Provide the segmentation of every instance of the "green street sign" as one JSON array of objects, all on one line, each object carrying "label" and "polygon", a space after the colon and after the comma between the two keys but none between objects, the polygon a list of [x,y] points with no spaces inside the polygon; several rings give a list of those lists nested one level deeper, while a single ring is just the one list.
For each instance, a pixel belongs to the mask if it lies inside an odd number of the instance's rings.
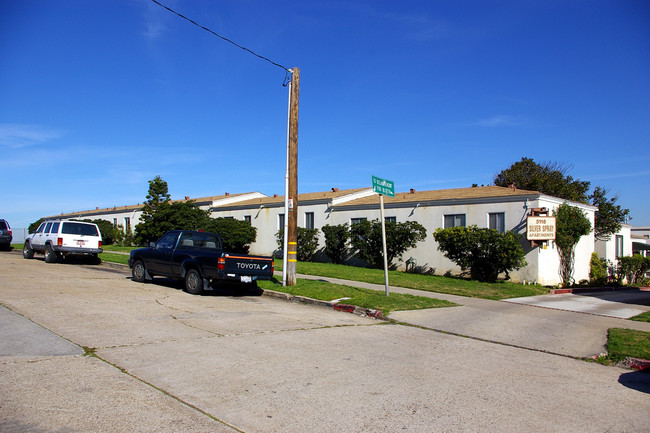
[{"label": "green street sign", "polygon": [[394,197],[395,193],[394,192],[394,182],[392,181],[376,177],[377,176],[372,176],[373,193],[375,192],[385,196]]}]

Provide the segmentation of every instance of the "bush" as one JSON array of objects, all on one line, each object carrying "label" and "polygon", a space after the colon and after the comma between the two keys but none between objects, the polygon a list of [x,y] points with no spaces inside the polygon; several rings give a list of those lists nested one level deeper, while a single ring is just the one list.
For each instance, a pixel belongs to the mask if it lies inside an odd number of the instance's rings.
[{"label": "bush", "polygon": [[590,265],[590,273],[589,271],[590,283],[593,285],[604,285],[607,283],[608,275],[608,268],[607,263],[605,259],[600,259],[597,253],[593,252],[591,256]]},{"label": "bush", "polygon": [[125,231],[123,225],[118,225],[114,230],[114,236],[115,244],[121,246],[134,246],[134,234],[130,231]]},{"label": "bush", "polygon": [[257,229],[251,226],[249,222],[232,218],[208,218],[201,226],[202,230],[218,234],[222,238],[224,250],[228,252],[247,254],[251,243],[255,242],[257,234]]},{"label": "bush", "polygon": [[343,262],[348,246],[348,242],[350,238],[349,227],[347,223],[340,225],[325,225],[322,229],[325,239],[325,253],[333,263],[340,264]]},{"label": "bush", "polygon": [[618,281],[621,282],[625,279],[627,279],[628,284],[634,284],[642,282],[645,274],[650,268],[650,258],[646,258],[636,253],[635,255],[622,257],[618,258],[617,277]]},{"label": "bush", "polygon": [[[318,229],[310,229],[299,227],[297,227],[297,260],[299,261],[306,262],[313,261],[318,245]],[[276,239],[281,251],[284,247],[284,229],[282,229],[276,233]]]},{"label": "bush", "polygon": [[438,245],[438,249],[443,251],[444,255],[456,263],[464,271],[470,270],[471,278],[481,281],[488,282],[496,281],[500,273],[504,272],[509,280],[509,271],[520,269],[527,264],[524,258],[524,252],[520,242],[520,236],[510,231],[502,234],[493,229],[471,227],[456,227],[436,230],[433,235]]},{"label": "bush", "polygon": [[115,228],[112,223],[106,220],[99,219],[92,220],[88,219],[81,220],[85,222],[90,222],[96,224],[100,231],[102,239],[103,245],[112,245],[115,241]]},{"label": "bush", "polygon": [[[383,268],[383,254],[381,222],[378,220],[369,221],[365,220],[357,224],[353,224],[350,229],[351,243],[356,252],[356,255],[367,263],[372,267],[379,268]],[[414,248],[418,242],[426,239],[426,229],[417,222],[410,221],[401,223],[391,222],[385,222],[386,233],[387,257],[388,268],[391,268],[393,260],[398,259],[410,248]]]}]

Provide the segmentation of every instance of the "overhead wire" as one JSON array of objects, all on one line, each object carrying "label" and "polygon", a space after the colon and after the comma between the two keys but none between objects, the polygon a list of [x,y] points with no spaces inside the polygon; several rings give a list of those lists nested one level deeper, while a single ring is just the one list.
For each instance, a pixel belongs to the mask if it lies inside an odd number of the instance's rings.
[{"label": "overhead wire", "polygon": [[257,57],[285,70],[285,78],[283,86],[286,86],[287,82],[290,81],[291,77],[293,71],[286,67],[239,44],[225,37],[202,25],[165,5],[156,0],[151,0],[151,1],[172,13],[200,28],[241,49]]}]

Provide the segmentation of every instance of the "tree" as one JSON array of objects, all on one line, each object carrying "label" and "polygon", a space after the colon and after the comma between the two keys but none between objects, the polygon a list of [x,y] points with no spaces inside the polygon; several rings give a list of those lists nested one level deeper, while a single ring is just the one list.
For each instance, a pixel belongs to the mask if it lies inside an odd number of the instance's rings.
[{"label": "tree", "polygon": [[622,209],[621,206],[616,204],[619,196],[615,196],[608,200],[606,196],[607,190],[597,186],[590,197],[593,205],[598,207],[595,216],[595,221],[594,234],[596,239],[603,241],[609,240],[612,234],[616,233],[621,229],[622,223],[628,219],[629,209]]},{"label": "tree", "polygon": [[575,248],[581,237],[590,233],[592,229],[590,222],[582,210],[565,202],[559,206],[557,210],[553,212],[556,219],[556,236],[555,243],[557,247],[560,258],[560,277],[565,285],[571,285],[573,280]]},{"label": "tree", "polygon": [[196,230],[204,227],[209,216],[208,211],[201,210],[191,201],[177,202],[158,207],[158,209],[144,221],[135,226],[135,238],[137,243],[144,244],[157,240],[166,232],[172,230]]},{"label": "tree", "polygon": [[321,230],[323,231],[325,239],[325,252],[332,262],[336,264],[341,264],[347,251],[349,238],[350,238],[349,227],[347,223],[339,225],[325,225]]},{"label": "tree", "polygon": [[36,221],[30,224],[28,228],[28,233],[30,233],[31,234],[36,232],[41,223],[45,221],[45,219],[41,218]]},{"label": "tree", "polygon": [[610,199],[606,198],[607,190],[597,186],[591,195],[587,195],[590,188],[590,182],[578,180],[567,174],[570,167],[556,162],[537,164],[530,158],[524,157],[509,168],[502,171],[494,177],[494,185],[507,187],[512,184],[521,189],[536,191],[571,201],[591,204],[598,207],[595,217],[595,237],[599,240],[608,240],[611,235],[619,231],[623,222],[628,218],[629,210],[616,205],[617,196]]},{"label": "tree", "polygon": [[219,234],[223,242],[223,249],[228,252],[248,254],[251,243],[255,242],[257,234],[257,229],[251,226],[249,222],[232,218],[207,218],[202,227],[205,231]]},{"label": "tree", "polygon": [[587,193],[590,187],[590,182],[573,179],[572,176],[566,174],[570,168],[559,163],[549,163],[537,164],[533,159],[524,157],[509,168],[502,171],[494,177],[494,185],[506,187],[514,183],[516,187],[526,190],[538,191],[548,195],[562,198],[567,200],[585,203],[589,200]]},{"label": "tree", "polygon": [[149,181],[149,188],[143,208],[143,214],[153,214],[161,207],[170,203],[171,201],[170,195],[168,192],[168,184],[159,175]]},{"label": "tree", "polygon": [[460,226],[444,229],[437,229],[433,235],[438,245],[438,249],[443,251],[444,255],[456,263],[464,271],[469,270],[472,279],[488,282],[495,282],[499,274],[504,272],[509,280],[509,272],[526,266],[525,256],[520,241],[520,236],[510,231],[501,234],[496,230],[474,226],[464,227]]},{"label": "tree", "polygon": [[[363,260],[371,266],[377,268],[383,268],[383,254],[381,222],[378,220],[369,221],[365,220],[351,226],[350,230],[351,244],[358,257]],[[426,229],[419,223],[412,221],[400,223],[390,221],[385,223],[386,232],[387,260],[388,266],[391,267],[393,260],[400,259],[403,254],[407,249],[416,247],[417,242],[423,241],[426,237]]]}]

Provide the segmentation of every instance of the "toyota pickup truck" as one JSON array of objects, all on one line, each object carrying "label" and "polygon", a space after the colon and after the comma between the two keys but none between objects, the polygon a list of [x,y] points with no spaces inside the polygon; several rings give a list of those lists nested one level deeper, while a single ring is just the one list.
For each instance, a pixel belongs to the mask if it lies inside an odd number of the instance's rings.
[{"label": "toyota pickup truck", "polygon": [[168,232],[147,248],[136,249],[131,251],[128,263],[132,271],[132,277],[134,281],[139,282],[151,281],[154,276],[161,276],[174,278],[185,281],[185,290],[192,294],[200,294],[218,281],[236,281],[249,284],[255,284],[256,280],[268,280],[273,276],[274,270],[272,257],[230,253],[224,251],[221,237],[214,233],[178,230]]}]

